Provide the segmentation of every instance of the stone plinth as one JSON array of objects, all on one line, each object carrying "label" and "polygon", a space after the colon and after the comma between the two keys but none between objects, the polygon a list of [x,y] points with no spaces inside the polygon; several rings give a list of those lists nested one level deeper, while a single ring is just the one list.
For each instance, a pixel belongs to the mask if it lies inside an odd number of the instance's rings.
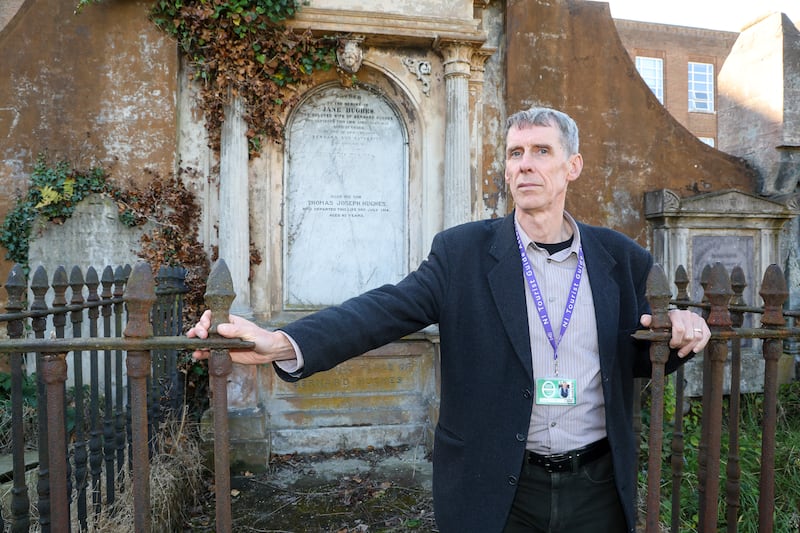
[{"label": "stone plinth", "polygon": [[320,373],[296,383],[287,383],[278,378],[271,369],[265,368],[269,397],[264,400],[271,452],[278,453],[328,451],[352,448],[381,447],[386,445],[427,444],[435,418],[436,394],[434,358],[434,345],[427,341],[415,340],[393,343],[351,360],[329,371]]}]

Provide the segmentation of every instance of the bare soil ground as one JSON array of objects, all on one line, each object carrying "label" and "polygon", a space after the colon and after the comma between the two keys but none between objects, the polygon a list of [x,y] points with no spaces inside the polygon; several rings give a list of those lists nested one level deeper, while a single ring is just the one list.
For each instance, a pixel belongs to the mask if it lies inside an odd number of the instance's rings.
[{"label": "bare soil ground", "polygon": [[[431,465],[424,448],[409,447],[355,450],[327,454],[274,456],[265,473],[237,472],[231,478],[233,531],[245,533],[372,533],[435,532],[431,491]],[[192,518],[186,523],[184,531],[214,532],[214,499],[210,495],[192,514]],[[213,487],[209,487],[209,495],[213,494]]]}]

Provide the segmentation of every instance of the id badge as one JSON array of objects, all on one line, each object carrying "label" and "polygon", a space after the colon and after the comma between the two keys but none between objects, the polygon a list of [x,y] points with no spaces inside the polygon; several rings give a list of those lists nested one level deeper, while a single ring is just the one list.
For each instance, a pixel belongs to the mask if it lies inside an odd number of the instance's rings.
[{"label": "id badge", "polygon": [[555,378],[536,378],[535,404],[539,405],[563,405],[567,406],[576,404],[576,379],[563,378],[559,377]]}]

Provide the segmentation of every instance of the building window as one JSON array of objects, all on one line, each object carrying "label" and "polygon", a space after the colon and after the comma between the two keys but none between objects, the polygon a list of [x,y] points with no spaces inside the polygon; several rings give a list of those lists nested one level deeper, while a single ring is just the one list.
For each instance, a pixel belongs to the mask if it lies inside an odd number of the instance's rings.
[{"label": "building window", "polygon": [[698,136],[699,140],[712,147],[715,147],[715,139],[712,137],[699,137]]},{"label": "building window", "polygon": [[714,112],[714,68],[712,64],[706,63],[688,62],[688,108],[690,112]]},{"label": "building window", "polygon": [[636,56],[635,61],[636,67],[640,75],[645,82],[657,98],[660,103],[664,104],[664,87],[663,64],[663,59],[650,57]]}]

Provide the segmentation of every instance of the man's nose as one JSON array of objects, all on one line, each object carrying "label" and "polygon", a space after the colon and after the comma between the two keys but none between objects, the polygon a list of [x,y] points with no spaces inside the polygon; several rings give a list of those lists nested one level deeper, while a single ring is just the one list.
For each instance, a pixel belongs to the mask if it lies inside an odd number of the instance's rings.
[{"label": "man's nose", "polygon": [[520,170],[529,172],[535,170],[535,159],[531,153],[525,152],[522,156],[520,162]]}]

